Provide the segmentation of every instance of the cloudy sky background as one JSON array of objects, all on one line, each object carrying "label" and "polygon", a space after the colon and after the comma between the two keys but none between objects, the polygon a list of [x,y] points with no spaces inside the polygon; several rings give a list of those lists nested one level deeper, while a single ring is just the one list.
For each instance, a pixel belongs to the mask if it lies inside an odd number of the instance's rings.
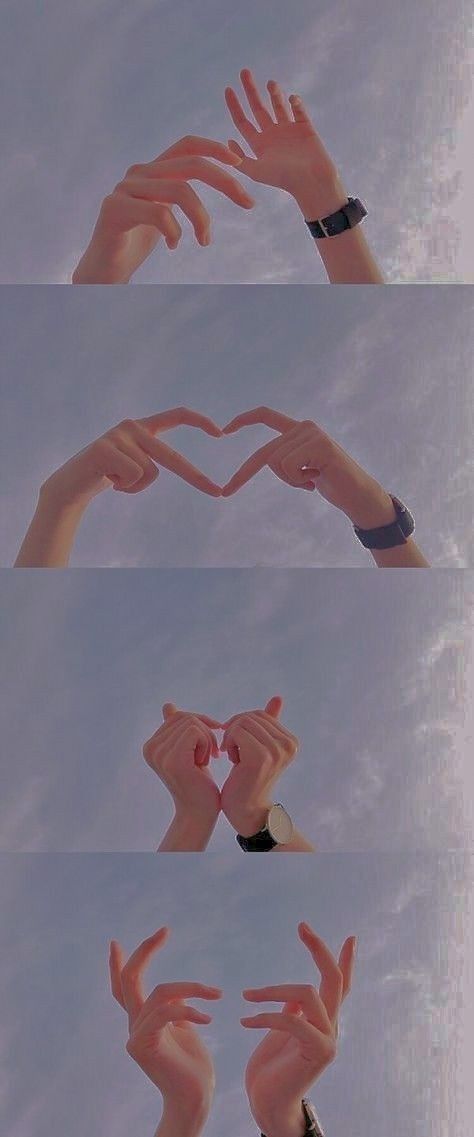
[{"label": "cloudy sky background", "polygon": [[[383,850],[463,848],[472,844],[474,791],[472,771],[472,573],[245,570],[134,570],[112,573],[92,570],[60,573],[3,571],[0,575],[0,606],[3,611],[1,683],[2,803],[0,810],[0,847],[7,851],[150,851],[156,848],[172,816],[171,798],[142,758],[142,744],[159,727],[163,702],[206,713],[222,721],[238,711],[261,706],[277,692],[285,698],[284,723],[300,738],[300,754],[279,783],[278,797],[320,850]],[[243,858],[232,830],[221,817],[210,847]],[[219,785],[227,775],[226,758],[214,765]]]},{"label": "cloudy sky background", "polygon": [[[2,164],[0,207],[4,220],[0,279],[4,282],[67,282],[89,238],[101,201],[133,162],[148,161],[189,132],[227,140],[234,129],[222,98],[225,85],[236,83],[240,68],[250,65],[262,86],[271,76],[304,97],[323,138],[338,163],[350,193],[363,197],[370,209],[366,233],[389,281],[473,281],[474,253],[471,218],[474,106],[470,69],[473,48],[471,11],[462,0],[401,0],[396,6],[369,0],[298,0],[297,5],[265,0],[222,4],[222,0],[184,0],[178,7],[170,0],[138,0],[131,6],[122,0],[50,0],[38,7],[34,0],[4,0],[0,27],[1,63],[4,78]],[[179,251],[169,254],[160,248],[135,278],[142,282],[281,282],[326,280],[325,273],[292,199],[272,189],[256,186],[257,207],[248,214],[205,186],[201,194],[213,217],[215,243],[205,251],[196,246],[188,224]]]},{"label": "cloudy sky background", "polygon": [[[472,409],[473,301],[470,286],[396,289],[339,288],[336,305],[331,290],[301,286],[290,290],[269,286],[235,287],[178,286],[155,290],[5,288],[0,316],[3,361],[0,398],[1,564],[12,565],[33,512],[40,484],[57,466],[123,417],[137,417],[183,403],[214,417],[221,426],[242,410],[265,403],[298,418],[315,420],[390,490],[403,498],[415,513],[419,543],[434,567],[463,567],[474,563],[472,540]],[[83,521],[72,558],[73,566],[226,565],[314,565],[371,566],[374,562],[354,537],[348,520],[319,497],[291,489],[266,469],[231,499],[211,500],[166,471],[150,489],[137,497],[106,492],[94,501]],[[185,427],[166,437],[221,485],[249,454],[274,435],[258,425],[219,441]]]},{"label": "cloudy sky background", "polygon": [[206,1136],[217,1137],[224,1129],[233,1137],[256,1132],[242,1088],[243,1070],[259,1035],[245,1033],[238,1020],[244,1012],[243,987],[271,983],[317,981],[317,971],[295,932],[299,919],[309,920],[336,953],[348,933],[360,936],[354,989],[343,1010],[339,1057],[313,1089],[312,1096],[327,1133],[363,1133],[370,1137],[387,1137],[406,1132],[418,1137],[463,1137],[469,1130],[474,1102],[467,1064],[472,1050],[472,856],[461,853],[449,855],[324,856],[253,863],[251,875],[225,857],[158,859],[145,856],[0,856],[0,896],[3,916],[0,943],[2,1131],[13,1137],[50,1137],[50,1133],[151,1137],[160,1116],[160,1096],[125,1053],[125,1020],[108,989],[107,959],[109,938],[118,938],[129,953],[144,936],[166,922],[173,934],[148,971],[147,992],[158,982],[187,979],[223,986],[226,996],[212,1008],[215,1021],[202,1031],[215,1059],[218,1089]]}]

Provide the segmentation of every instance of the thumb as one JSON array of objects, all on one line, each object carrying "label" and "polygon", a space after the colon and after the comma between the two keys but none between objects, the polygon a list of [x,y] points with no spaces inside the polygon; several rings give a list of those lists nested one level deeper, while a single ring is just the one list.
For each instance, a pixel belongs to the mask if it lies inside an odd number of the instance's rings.
[{"label": "thumb", "polygon": [[280,695],[276,695],[271,698],[266,705],[264,709],[266,713],[267,713],[276,719],[280,716],[283,705],[283,699]]},{"label": "thumb", "polygon": [[174,715],[179,711],[175,704],[169,702],[164,704],[162,708],[162,713],[164,721],[167,721]]}]

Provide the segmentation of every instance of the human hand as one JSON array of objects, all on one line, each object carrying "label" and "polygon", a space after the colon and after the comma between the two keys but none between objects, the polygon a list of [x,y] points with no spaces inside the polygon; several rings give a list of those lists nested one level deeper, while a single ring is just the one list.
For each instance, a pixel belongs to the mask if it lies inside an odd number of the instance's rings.
[{"label": "human hand", "polygon": [[207,1025],[212,1018],[189,1006],[186,1000],[193,998],[215,1000],[221,998],[222,990],[193,982],[181,982],[161,984],[146,998],[143,991],[143,973],[153,954],[163,947],[169,935],[169,929],[162,928],[140,944],[125,964],[121,946],[113,940],[110,947],[110,973],[112,993],[128,1015],[129,1033],[126,1050],[150,1080],[160,1091],[163,1097],[164,1117],[169,1124],[165,1128],[179,1137],[192,1137],[200,1132],[208,1116],[215,1086],[214,1066],[208,1050],[192,1024]]},{"label": "human hand", "polygon": [[112,192],[104,198],[90,243],[73,275],[73,283],[127,283],[163,237],[168,248],[175,250],[183,233],[171,207],[177,205],[192,224],[197,242],[202,246],[209,246],[211,219],[200,198],[189,182],[195,179],[212,187],[244,209],[251,209],[255,202],[236,179],[209,158],[233,167],[240,167],[240,159],[226,145],[204,138],[187,136],[170,147],[151,162],[132,165]]},{"label": "human hand", "polygon": [[245,990],[242,995],[250,1002],[280,1002],[284,1004],[282,1011],[247,1016],[241,1019],[241,1024],[250,1029],[268,1028],[268,1032],[251,1056],[246,1069],[245,1082],[251,1110],[259,1129],[269,1137],[301,1137],[303,1130],[301,1103],[315,1081],[337,1055],[338,1020],[341,1005],[350,988],[354,964],[356,941],[354,936],[346,939],[337,961],[321,938],[315,934],[307,924],[303,923],[298,926],[299,937],[310,953],[321,974],[319,990],[311,985],[288,984]]},{"label": "human hand", "polygon": [[211,759],[219,757],[219,750],[214,731],[221,724],[207,716],[179,710],[171,703],[166,703],[163,708],[163,722],[153,736],[144,744],[143,753],[146,762],[157,774],[172,796],[177,814],[181,817],[197,817],[215,822],[220,810],[220,792],[212,777],[209,768]]},{"label": "human hand", "polygon": [[42,488],[42,497],[52,505],[65,506],[82,504],[86,506],[97,494],[110,487],[124,493],[137,493],[145,489],[155,481],[159,473],[159,466],[165,467],[199,490],[214,497],[222,496],[220,488],[180,454],[155,436],[182,424],[198,428],[215,437],[223,435],[221,429],[209,418],[185,407],[179,407],[136,420],[125,420],[109,430],[70,459],[47,479]]},{"label": "human hand", "polygon": [[225,89],[226,103],[234,124],[256,157],[249,158],[236,140],[229,140],[229,148],[243,160],[239,170],[254,181],[281,188],[294,197],[307,220],[314,220],[334,212],[347,202],[348,196],[341,182],[335,164],[313,126],[301,98],[292,94],[288,100],[277,83],[271,79],[267,84],[272,113],[260,94],[254,77],[247,68],[240,72],[242,85],[257,126],[248,119],[235,91],[230,86]]},{"label": "human hand", "polygon": [[260,830],[266,821],[269,810],[273,804],[272,791],[277,780],[296,755],[299,741],[279,721],[283,700],[276,695],[267,704],[265,708],[237,714],[223,724],[224,734],[220,749],[227,753],[233,767],[221,791],[221,809],[237,833],[245,837],[252,836]]},{"label": "human hand", "polygon": [[312,421],[298,421],[267,407],[260,407],[236,416],[223,430],[223,434],[231,434],[250,424],[262,423],[279,432],[279,436],[263,446],[248,458],[222,489],[222,496],[227,497],[236,492],[266,465],[283,481],[296,488],[312,491],[316,489],[323,498],[346,514],[354,524],[362,528],[370,528],[391,523],[396,515],[391,497],[376,480],[372,477],[336,442]]}]

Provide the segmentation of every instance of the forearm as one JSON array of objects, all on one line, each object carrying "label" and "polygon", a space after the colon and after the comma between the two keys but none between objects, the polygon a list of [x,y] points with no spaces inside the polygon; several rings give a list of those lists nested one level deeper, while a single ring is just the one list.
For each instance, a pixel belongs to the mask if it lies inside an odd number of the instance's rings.
[{"label": "forearm", "polygon": [[67,567],[77,530],[86,507],[85,505],[54,506],[48,502],[47,498],[40,492],[37,508],[19,551],[14,567],[60,568]]},{"label": "forearm", "polygon": [[[313,240],[324,265],[330,282],[344,284],[384,284],[384,278],[371,252],[362,228],[360,224],[353,229],[347,230],[338,236]],[[321,196],[321,186],[316,190],[311,189],[311,178],[298,195],[297,202],[305,220],[310,221],[318,220],[338,210],[347,203],[348,195],[340,181],[328,186],[327,191]]]},{"label": "forearm", "polygon": [[199,1137],[203,1131],[209,1112],[209,1108],[202,1108],[197,1110],[194,1115],[192,1120],[187,1119],[182,1116],[182,1112],[165,1103],[161,1120],[153,1137]]},{"label": "forearm", "polygon": [[292,853],[315,852],[315,848],[304,836],[300,831],[294,828],[291,840],[286,844],[282,845],[278,845],[271,851],[282,853]]},{"label": "forearm", "polygon": [[[353,509],[348,514],[353,524],[362,529],[369,529],[390,524],[396,519],[396,512],[391,497],[374,479],[370,484],[370,488]],[[428,562],[412,537],[409,537],[404,544],[386,549],[370,549],[371,556],[378,567],[405,567],[409,568],[430,567]]]},{"label": "forearm", "polygon": [[130,274],[119,249],[106,249],[92,240],[79,262],[72,275],[71,284],[129,284]]},{"label": "forearm", "polygon": [[377,566],[384,568],[413,568],[430,567],[430,565],[417,545],[410,536],[404,545],[394,547],[394,548],[382,550],[370,550],[371,554]]},{"label": "forearm", "polygon": [[173,819],[157,851],[162,852],[200,852],[205,850],[213,833],[217,821],[218,813],[211,815],[190,814],[185,811],[177,810]]}]

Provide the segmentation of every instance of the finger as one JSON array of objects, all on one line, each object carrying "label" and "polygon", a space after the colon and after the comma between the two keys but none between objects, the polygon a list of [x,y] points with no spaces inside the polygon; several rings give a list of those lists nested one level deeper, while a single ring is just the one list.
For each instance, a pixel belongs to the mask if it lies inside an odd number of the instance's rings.
[{"label": "finger", "polygon": [[203,183],[208,185],[229,198],[236,204],[244,208],[253,208],[254,200],[243,186],[228,172],[207,159],[198,157],[190,157],[161,161],[153,167],[152,174],[153,180],[166,181],[171,185],[178,181],[198,180]]},{"label": "finger", "polygon": [[152,1031],[157,1031],[163,1029],[166,1025],[174,1023],[187,1022],[193,1023],[199,1025],[207,1025],[212,1021],[212,1017],[206,1013],[198,1010],[185,1004],[173,1003],[169,1003],[158,1006],[148,1015],[139,1021],[137,1025],[137,1032],[144,1035]]},{"label": "finger", "polygon": [[241,161],[248,160],[246,154],[242,148],[236,140],[231,139],[228,143],[229,148],[234,152],[236,156],[240,157]]},{"label": "finger", "polygon": [[325,1006],[318,992],[309,985],[284,984],[255,989],[249,989],[243,992],[243,996],[247,1001],[256,1002],[281,1002],[286,1003],[291,1002],[299,1004],[303,1011],[307,1021],[323,1033],[327,1034],[331,1033],[331,1024]]},{"label": "finger", "polygon": [[216,1000],[222,998],[223,992],[221,988],[190,981],[180,981],[157,985],[147,999],[143,1007],[142,1016],[161,1004],[166,1003],[176,1000],[185,1000],[191,998],[195,999]]},{"label": "finger", "polygon": [[274,80],[270,80],[267,84],[267,89],[269,93],[276,120],[279,123],[292,121],[289,106],[281,88]]},{"label": "finger", "polygon": [[283,699],[280,695],[276,695],[271,698],[268,702],[265,707],[265,712],[275,719],[279,719],[283,705]]},{"label": "finger", "polygon": [[117,941],[111,941],[109,956],[109,968],[112,994],[122,1007],[125,1009],[122,990],[121,974],[124,963],[124,959],[123,952],[120,945]]},{"label": "finger", "polygon": [[345,940],[339,956],[338,964],[343,976],[343,987],[341,1000],[342,1002],[350,990],[352,985],[352,979],[355,962],[357,943],[357,938],[353,936]]},{"label": "finger", "polygon": [[142,224],[155,228],[165,238],[167,246],[171,249],[176,248],[182,234],[182,229],[171,211],[166,205],[132,196],[126,191],[122,193],[117,190],[114,194],[115,204],[120,198],[120,216],[116,224],[120,231],[125,233]]},{"label": "finger", "polygon": [[184,181],[168,179],[163,181],[158,174],[153,178],[139,178],[135,177],[126,179],[122,184],[123,191],[135,199],[146,200],[177,205],[188,218],[193,227],[196,237],[200,244],[205,245],[210,244],[210,230],[211,220],[209,214],[195,190]]},{"label": "finger", "polygon": [[169,929],[163,926],[142,942],[132,954],[122,970],[121,976],[124,1004],[131,1021],[137,1016],[144,1002],[144,996],[142,982],[143,973],[153,954],[163,946],[169,935]]},{"label": "finger", "polygon": [[135,484],[143,477],[143,466],[138,460],[125,453],[113,442],[103,438],[100,443],[101,449],[100,462],[104,476],[118,489],[123,489]]},{"label": "finger", "polygon": [[161,466],[171,471],[192,486],[209,495],[216,498],[222,496],[222,489],[218,486],[180,454],[169,447],[164,443],[156,440],[141,428],[143,432],[142,444],[147,453]]},{"label": "finger", "polygon": [[262,130],[274,125],[272,117],[262,99],[252,72],[248,69],[243,69],[240,73],[241,82],[251,109],[257,123]]},{"label": "finger", "polygon": [[242,136],[254,151],[254,145],[258,141],[260,134],[252,123],[247,118],[236,93],[232,88],[228,87],[225,90],[225,100],[233,122]]},{"label": "finger", "polygon": [[176,428],[181,425],[186,425],[198,428],[212,436],[221,438],[223,431],[211,418],[184,406],[174,408],[139,419],[140,423],[154,435],[161,432]]},{"label": "finger", "polygon": [[256,424],[262,424],[283,433],[289,429],[298,425],[298,420],[279,412],[265,406],[260,406],[235,416],[223,429],[223,434],[233,433],[244,426]]},{"label": "finger", "polygon": [[305,923],[301,923],[298,929],[302,941],[309,951],[321,975],[321,980],[319,991],[322,1000],[325,1006],[331,1023],[334,1023],[337,1019],[342,999],[343,983],[343,976],[336,960],[323,940]]},{"label": "finger", "polygon": [[136,463],[141,470],[141,476],[129,485],[122,484],[114,485],[114,489],[128,493],[135,493],[140,492],[155,482],[159,474],[159,470],[146,453],[137,445],[131,440],[128,439],[121,444],[116,443],[117,450]]},{"label": "finger", "polygon": [[203,137],[197,136],[187,136],[175,143],[162,153],[154,160],[156,162],[176,157],[187,156],[201,156],[215,159],[229,165],[239,166],[240,162],[237,160],[237,155],[227,146],[223,143]]},{"label": "finger", "polygon": [[241,1024],[245,1027],[252,1029],[265,1029],[285,1032],[307,1044],[314,1045],[315,1041],[325,1036],[303,1018],[303,1017],[282,1013],[263,1013],[253,1016],[247,1016],[240,1019]]},{"label": "finger", "polygon": [[164,703],[162,710],[163,720],[167,721],[179,712],[177,707],[172,703]]},{"label": "finger", "polygon": [[292,94],[289,99],[293,116],[295,122],[302,122],[310,126],[313,126],[309,115],[300,96]]},{"label": "finger", "polygon": [[244,462],[222,489],[222,497],[229,497],[254,477],[257,472],[264,468],[275,453],[277,445],[280,443],[280,438],[271,441],[260,448]]}]

